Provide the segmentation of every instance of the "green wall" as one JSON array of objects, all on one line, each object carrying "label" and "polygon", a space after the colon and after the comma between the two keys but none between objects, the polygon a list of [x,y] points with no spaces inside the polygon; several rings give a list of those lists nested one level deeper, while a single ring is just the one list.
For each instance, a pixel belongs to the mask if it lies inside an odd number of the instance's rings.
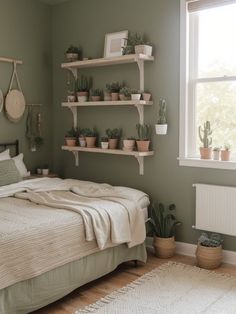
[{"label": "green wall", "polygon": [[[0,142],[13,141],[18,138],[20,141],[20,149],[25,155],[25,159],[26,163],[31,170],[38,166],[48,163],[51,164],[52,158],[52,152],[51,148],[52,142],[51,113],[52,105],[52,91],[51,32],[51,7],[37,1],[27,0],[0,0],[0,56],[19,59],[23,61],[23,65],[18,66],[18,71],[21,84],[27,103],[43,103],[42,111],[43,115],[43,136],[45,140],[45,145],[38,151],[33,153],[29,150],[27,142],[25,138],[25,126],[27,111],[21,121],[16,124],[10,122],[6,117],[4,111],[0,113]],[[6,94],[8,90],[12,72],[12,64],[0,63],[0,89]]]},{"label": "green wall", "polygon": [[[179,28],[179,0],[152,0],[146,1],[128,0],[102,0],[98,1],[90,0],[72,0],[53,8],[53,100],[54,139],[53,156],[55,170],[67,177],[72,177],[100,182],[107,182],[112,184],[129,186],[146,191],[155,200],[160,200],[167,203],[176,202],[178,218],[184,223],[178,233],[178,240],[195,244],[199,233],[191,228],[194,223],[194,207],[195,201],[192,183],[207,183],[214,184],[235,185],[236,181],[234,171],[228,171],[198,168],[180,167],[177,160],[178,155],[179,111],[179,43],[180,39]],[[71,127],[72,119],[71,113],[65,108],[61,108],[60,104],[66,94],[66,72],[59,67],[64,58],[64,52],[70,43],[82,46],[84,50],[84,56],[101,57],[103,53],[104,37],[106,33],[125,30],[145,32],[155,46],[155,62],[146,64],[146,87],[152,91],[155,102],[154,107],[146,109],[145,120],[153,125],[157,119],[158,98],[163,97],[167,99],[169,128],[167,136],[159,136],[153,135],[152,144],[155,151],[155,157],[145,159],[145,176],[139,176],[137,162],[133,157],[111,156],[96,154],[80,154],[80,168],[75,168],[73,155],[67,152],[62,152],[60,148],[62,144],[65,131]],[[96,126],[101,133],[108,127],[123,127],[124,135],[136,135],[135,126],[138,116],[134,108],[91,108],[79,109],[79,126],[91,127]],[[125,79],[134,87],[138,87],[138,72],[135,65],[128,65],[84,70],[83,74],[93,74],[96,87],[104,87],[106,82]],[[235,237],[225,237],[225,249],[236,250]]]}]

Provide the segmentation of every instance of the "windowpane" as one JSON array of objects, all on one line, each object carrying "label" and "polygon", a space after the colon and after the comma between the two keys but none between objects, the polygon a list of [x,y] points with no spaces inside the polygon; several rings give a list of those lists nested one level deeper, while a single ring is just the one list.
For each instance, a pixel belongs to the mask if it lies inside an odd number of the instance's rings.
[{"label": "windowpane", "polygon": [[[236,153],[236,81],[234,82],[220,82],[202,83],[198,83],[196,89],[196,127],[203,124],[208,119],[211,123],[213,132],[212,137],[213,140],[212,147],[219,146],[223,146],[226,144],[230,144],[233,152]],[[202,146],[200,142],[197,128],[196,132],[197,136],[196,150],[198,153],[198,147]]]},{"label": "windowpane", "polygon": [[199,77],[212,77],[228,75],[236,75],[236,42],[235,38],[236,22],[236,4],[229,5],[198,12],[199,22],[199,33],[198,35],[199,39],[198,58],[199,66],[198,73]]}]

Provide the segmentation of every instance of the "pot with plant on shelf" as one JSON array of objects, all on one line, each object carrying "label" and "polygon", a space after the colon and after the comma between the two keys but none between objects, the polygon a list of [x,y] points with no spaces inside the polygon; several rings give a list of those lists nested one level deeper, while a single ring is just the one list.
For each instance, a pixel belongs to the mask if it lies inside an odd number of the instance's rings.
[{"label": "pot with plant on shelf", "polygon": [[198,245],[196,251],[196,257],[198,266],[202,268],[209,269],[214,269],[220,266],[222,262],[223,259],[222,246],[223,241],[220,235],[215,233],[212,233],[210,237],[209,237],[207,233],[203,232],[198,241]]},{"label": "pot with plant on shelf", "polygon": [[119,93],[122,87],[124,87],[124,83],[122,84],[121,84],[118,82],[114,82],[110,84],[106,84],[106,89],[110,91],[111,95],[111,100],[114,101],[118,101],[119,99]]},{"label": "pot with plant on shelf", "polygon": [[212,133],[210,122],[211,121],[206,121],[203,126],[204,127],[199,126],[199,138],[203,145],[203,147],[200,147],[200,153],[201,159],[212,159],[212,149],[210,146],[212,143],[212,138],[209,136],[213,134]]},{"label": "pot with plant on shelf", "polygon": [[84,133],[86,142],[86,146],[89,148],[95,148],[96,146],[96,142],[98,133],[96,129],[96,128],[91,129],[87,128],[85,130],[84,128]]},{"label": "pot with plant on shelf", "polygon": [[65,54],[66,54],[66,58],[68,62],[73,62],[79,60],[79,56],[81,55],[81,51],[78,47],[71,45],[70,46],[67,50]]},{"label": "pot with plant on shelf", "polygon": [[86,147],[85,131],[84,129],[78,129],[78,139],[80,147]]},{"label": "pot with plant on shelf", "polygon": [[149,102],[150,101],[152,97],[151,93],[147,90],[145,90],[142,94],[142,98],[144,101]]},{"label": "pot with plant on shelf", "polygon": [[102,137],[101,140],[101,148],[104,149],[108,149],[109,148],[108,137]]},{"label": "pot with plant on shelf", "polygon": [[170,204],[167,208],[161,203],[155,206],[153,205],[151,209],[151,216],[147,223],[148,236],[153,236],[153,245],[156,256],[162,258],[169,258],[174,256],[176,247],[175,240],[175,231],[177,226],[181,225],[181,222],[177,220],[173,213],[176,209],[175,204]]},{"label": "pot with plant on shelf", "polygon": [[72,147],[76,146],[77,138],[78,134],[78,130],[76,128],[72,127],[69,131],[68,130],[65,136],[65,139],[66,145]]},{"label": "pot with plant on shelf", "polygon": [[129,88],[125,86],[121,88],[119,94],[119,98],[121,101],[130,100],[131,98],[131,92],[130,88]]},{"label": "pot with plant on shelf", "polygon": [[104,101],[111,101],[112,99],[111,93],[110,84],[106,84],[106,87],[104,91]]},{"label": "pot with plant on shelf", "polygon": [[148,56],[152,56],[152,45],[146,40],[145,36],[141,35],[137,33],[130,33],[127,40],[126,45],[127,46],[123,47],[123,55],[132,54],[143,54]]},{"label": "pot with plant on shelf", "polygon": [[123,150],[125,151],[129,151],[129,152],[133,151],[135,147],[135,143],[136,139],[133,137],[129,137],[123,140]]},{"label": "pot with plant on shelf", "polygon": [[230,156],[231,152],[230,150],[231,146],[229,144],[225,144],[224,147],[225,148],[221,150],[221,160],[224,161],[228,161],[230,160]]},{"label": "pot with plant on shelf", "polygon": [[220,160],[220,154],[221,148],[219,147],[214,147],[212,153],[213,151],[213,160]]},{"label": "pot with plant on shelf", "polygon": [[89,95],[89,91],[91,90],[93,83],[92,77],[87,78],[86,76],[81,75],[81,77],[77,79],[77,98],[78,102],[84,102],[88,101]]},{"label": "pot with plant on shelf", "polygon": [[91,90],[91,100],[94,101],[100,101],[102,100],[103,92],[101,89],[95,89]]},{"label": "pot with plant on shelf", "polygon": [[146,124],[137,124],[136,127],[138,135],[138,140],[136,140],[137,148],[138,151],[141,152],[147,152],[149,151],[151,130],[150,126]]},{"label": "pot with plant on shelf", "polygon": [[139,101],[141,98],[141,92],[137,89],[132,89],[131,92],[131,100],[135,101]]},{"label": "pot with plant on shelf", "polygon": [[167,133],[168,123],[167,125],[166,110],[167,107],[166,100],[161,98],[159,102],[159,115],[157,124],[155,126],[156,134],[159,135],[166,135]]},{"label": "pot with plant on shelf", "polygon": [[113,129],[107,129],[106,132],[107,138],[108,136],[109,149],[117,149],[119,141],[121,137],[122,133],[122,129],[115,128]]}]

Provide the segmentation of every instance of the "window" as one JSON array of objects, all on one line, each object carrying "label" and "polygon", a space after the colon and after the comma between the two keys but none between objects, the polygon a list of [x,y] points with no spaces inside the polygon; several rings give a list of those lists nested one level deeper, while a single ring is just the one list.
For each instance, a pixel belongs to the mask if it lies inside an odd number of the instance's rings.
[{"label": "window", "polygon": [[[232,169],[236,169],[236,38],[235,34],[236,26],[236,0],[201,0],[195,1],[181,0],[181,71],[180,96],[180,165],[221,168]],[[225,145],[230,145],[234,162],[226,163],[200,160],[199,148],[201,145],[198,134],[198,128],[207,120],[211,122],[211,127],[213,131],[212,138],[212,147],[222,147]]]}]

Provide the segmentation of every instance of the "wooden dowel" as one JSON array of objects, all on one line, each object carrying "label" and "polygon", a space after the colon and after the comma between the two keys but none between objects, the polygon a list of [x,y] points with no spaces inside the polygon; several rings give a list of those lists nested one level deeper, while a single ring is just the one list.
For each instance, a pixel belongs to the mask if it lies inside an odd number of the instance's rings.
[{"label": "wooden dowel", "polygon": [[2,57],[0,57],[0,62],[13,63],[15,62],[17,64],[23,64],[23,61],[19,60],[13,59]]}]

